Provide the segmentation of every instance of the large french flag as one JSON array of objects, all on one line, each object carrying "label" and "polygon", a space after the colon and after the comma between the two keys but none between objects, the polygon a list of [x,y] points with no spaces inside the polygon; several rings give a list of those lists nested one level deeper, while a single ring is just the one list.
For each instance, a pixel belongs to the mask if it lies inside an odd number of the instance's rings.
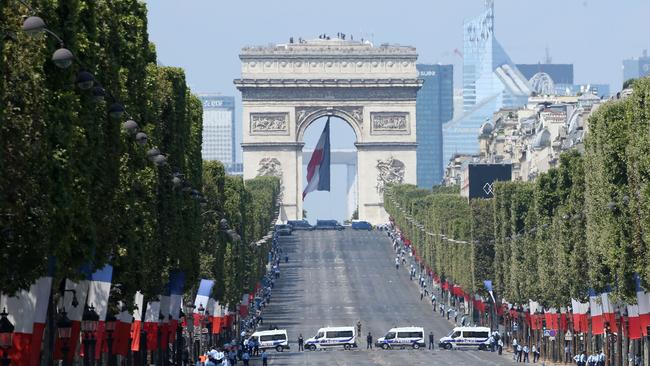
[{"label": "large french flag", "polygon": [[200,325],[200,316],[198,311],[199,307],[207,308],[210,297],[214,284],[214,280],[201,279],[195,300],[194,305],[195,306],[193,315],[195,327]]},{"label": "large french flag", "polygon": [[589,303],[582,303],[572,298],[572,310],[573,320],[574,332],[579,333],[586,333],[588,330],[587,312],[589,311]]},{"label": "large french flag", "polygon": [[182,299],[184,286],[185,276],[183,272],[178,271],[174,271],[170,273],[170,282],[169,286],[170,292],[170,310],[169,312],[171,316],[170,327],[170,342],[173,342],[175,340],[176,330],[180,317],[180,312],[182,304]]},{"label": "large french flag", "polygon": [[628,313],[628,331],[627,333],[630,339],[641,339],[642,335],[641,323],[641,319],[639,315],[639,305],[627,305]]},{"label": "large french flag", "polygon": [[39,279],[30,287],[29,291],[23,290],[11,296],[4,293],[0,294],[0,309],[6,309],[9,321],[14,325],[13,344],[8,356],[12,360],[11,364],[18,366],[28,366],[37,365],[40,360],[40,354],[45,320],[47,312],[52,281],[51,277],[47,276]]},{"label": "large french flag", "polygon": [[95,337],[96,337],[95,358],[99,359],[105,346],[105,322],[108,310],[108,303],[110,292],[112,278],[113,268],[111,265],[107,265],[91,274],[87,302],[88,306],[94,306],[96,312],[99,316],[99,321]]},{"label": "large french flag", "polygon": [[307,194],[315,190],[322,191],[330,191],[330,135],[330,118],[328,117],[325,127],[313,152],[307,167],[307,180],[308,184],[303,193],[303,201]]},{"label": "large french flag", "polygon": [[222,327],[222,323],[224,314],[223,309],[223,308],[218,301],[214,305],[214,310],[212,316],[212,334],[220,334]]},{"label": "large french flag", "polygon": [[604,322],[606,322],[609,324],[611,332],[618,333],[618,328],[615,314],[617,310],[615,305],[611,301],[609,295],[609,290],[601,293],[601,298],[602,310]]},{"label": "large french flag", "polygon": [[650,325],[650,294],[646,293],[641,284],[641,280],[640,275],[636,274],[634,275],[636,288],[636,293],[638,308],[638,312],[640,319],[640,324],[643,337],[644,336],[648,336],[648,328]]},{"label": "large french flag", "polygon": [[116,316],[117,320],[113,337],[114,338],[113,345],[113,354],[117,355],[126,356],[128,355],[128,351],[131,345],[130,343],[130,339],[133,316],[128,310],[124,304],[120,302],[118,306],[122,309],[118,315]]},{"label": "large french flag", "polygon": [[133,322],[131,328],[131,350],[135,352],[140,351],[140,339],[142,327],[142,323],[144,312],[144,296],[139,290],[134,296],[134,301]]},{"label": "large french flag", "polygon": [[158,349],[158,340],[157,335],[158,325],[160,313],[160,301],[156,301],[154,302],[148,302],[146,308],[144,328],[147,333],[147,350],[152,351]]},{"label": "large french flag", "polygon": [[604,320],[602,307],[601,303],[602,299],[600,295],[596,293],[594,289],[589,289],[589,296],[590,310],[592,329],[592,334],[599,335],[604,333]]}]

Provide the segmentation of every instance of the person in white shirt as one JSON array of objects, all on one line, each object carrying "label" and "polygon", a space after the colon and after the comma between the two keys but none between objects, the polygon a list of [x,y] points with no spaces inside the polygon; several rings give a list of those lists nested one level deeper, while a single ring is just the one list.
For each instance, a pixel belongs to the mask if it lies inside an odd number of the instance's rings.
[{"label": "person in white shirt", "polygon": [[597,357],[597,366],[605,366],[605,355],[603,351],[601,350],[600,354]]}]

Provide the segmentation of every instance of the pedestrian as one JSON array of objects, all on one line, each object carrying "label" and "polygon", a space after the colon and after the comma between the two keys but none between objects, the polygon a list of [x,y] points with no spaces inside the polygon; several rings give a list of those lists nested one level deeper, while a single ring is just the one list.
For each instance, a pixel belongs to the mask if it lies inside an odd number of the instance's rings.
[{"label": "pedestrian", "polygon": [[422,289],[420,289],[420,301],[422,301],[424,296],[424,290]]},{"label": "pedestrian", "polygon": [[429,334],[428,339],[429,337],[429,345],[428,349],[434,349],[434,335],[432,331]]},{"label": "pedestrian", "polygon": [[228,353],[228,357],[230,366],[236,366],[237,364],[237,353],[234,348],[231,348],[230,352]]},{"label": "pedestrian", "polygon": [[284,260],[285,258],[285,263],[288,263],[288,254],[285,254]]},{"label": "pedestrian", "polygon": [[359,320],[356,325],[357,329],[357,334],[360,335],[361,333],[362,325],[360,320]]},{"label": "pedestrian", "polygon": [[565,363],[569,363],[572,358],[571,356],[571,352],[570,347],[568,342],[567,344],[564,348],[565,359]]},{"label": "pedestrian", "polygon": [[533,363],[536,363],[539,358],[539,352],[540,354],[538,347],[535,346],[537,345],[532,345],[532,347],[531,351],[533,355]]},{"label": "pedestrian", "polygon": [[367,339],[367,349],[372,349],[373,343],[373,338],[370,332],[368,332]]},{"label": "pedestrian", "polygon": [[519,343],[516,347],[516,354],[517,356],[516,361],[518,362],[522,362],[522,357],[523,349],[521,345]]},{"label": "pedestrian", "polygon": [[604,366],[606,365],[605,360],[606,362],[606,358],[604,353],[602,349],[600,353],[597,357],[597,366]]},{"label": "pedestrian", "polygon": [[300,332],[298,339],[298,351],[304,351],[304,340],[302,335]]},{"label": "pedestrian", "polygon": [[263,366],[267,366],[268,364],[268,354],[265,349],[264,351],[263,349],[262,355],[261,353],[262,363]]},{"label": "pedestrian", "polygon": [[243,365],[245,366],[249,366],[250,356],[248,350],[244,350],[243,355],[242,353],[242,357]]},{"label": "pedestrian", "polygon": [[595,353],[590,355],[589,355],[587,359],[587,365],[590,366],[596,366],[597,358],[597,354]]},{"label": "pedestrian", "polygon": [[524,345],[523,350],[522,349],[524,356],[524,360],[523,362],[527,363],[531,362],[529,360],[529,354],[530,350],[528,346],[529,345]]},{"label": "pedestrian", "polygon": [[181,353],[182,362],[183,366],[188,366],[189,364],[189,350],[186,346],[186,348],[184,348],[182,354]]},{"label": "pedestrian", "polygon": [[497,343],[498,347],[498,354],[501,355],[502,355],[503,349],[504,344],[502,339],[499,339]]},{"label": "pedestrian", "polygon": [[495,351],[495,340],[493,336],[491,336],[488,338],[488,342],[490,346],[490,351],[493,352]]},{"label": "pedestrian", "polygon": [[253,346],[253,355],[258,356],[259,356],[259,348],[260,344],[259,341],[255,340]]},{"label": "pedestrian", "polygon": [[399,270],[400,260],[399,262],[399,257],[396,257],[395,260],[395,264],[396,270]]}]

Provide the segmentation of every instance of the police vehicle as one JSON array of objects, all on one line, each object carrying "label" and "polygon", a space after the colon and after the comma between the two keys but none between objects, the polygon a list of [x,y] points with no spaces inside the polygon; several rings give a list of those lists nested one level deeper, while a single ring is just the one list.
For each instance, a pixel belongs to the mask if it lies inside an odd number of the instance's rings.
[{"label": "police vehicle", "polygon": [[484,350],[488,348],[489,344],[490,328],[486,327],[456,327],[445,337],[440,338],[439,344],[439,348],[449,349],[456,348],[460,349],[473,348],[477,348],[480,350]]},{"label": "police vehicle", "polygon": [[281,352],[286,349],[290,349],[288,342],[287,331],[283,329],[274,329],[276,330],[257,331],[250,336],[249,340],[255,340],[259,345],[259,349],[272,349],[274,348],[277,352]]},{"label": "police vehicle", "polygon": [[330,327],[320,328],[315,336],[306,340],[304,344],[305,348],[313,351],[320,348],[325,348],[342,347],[346,350],[357,347],[356,340],[356,332],[355,328],[350,326],[351,327]]},{"label": "police vehicle", "polygon": [[385,350],[396,348],[402,348],[400,349],[409,348],[418,349],[425,346],[424,335],[424,330],[420,327],[399,327],[390,329],[384,336],[377,339],[376,343],[376,347],[380,347]]}]

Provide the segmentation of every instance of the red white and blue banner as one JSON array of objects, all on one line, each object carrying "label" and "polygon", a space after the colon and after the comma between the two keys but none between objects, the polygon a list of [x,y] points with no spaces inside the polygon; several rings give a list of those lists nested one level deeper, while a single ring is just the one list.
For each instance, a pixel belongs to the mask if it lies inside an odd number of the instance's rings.
[{"label": "red white and blue banner", "polygon": [[171,316],[169,327],[169,342],[173,342],[175,340],[176,330],[179,321],[181,308],[185,276],[183,272],[177,271],[172,271],[170,274],[169,290],[170,296],[169,313]]},{"label": "red white and blue banner", "polygon": [[596,293],[594,289],[589,289],[589,299],[590,311],[592,330],[592,334],[599,335],[604,333],[604,321],[602,305],[602,297]]},{"label": "red white and blue banner", "polygon": [[[69,350],[67,357],[69,363],[73,361],[80,337],[82,319],[90,282],[87,280],[83,280],[78,283],[66,279],[65,284],[65,292],[62,300],[59,305],[59,309],[65,309],[68,317],[72,321],[71,335],[68,346]],[[63,341],[57,338],[55,347],[54,360],[61,360],[63,356],[62,351]],[[78,303],[76,307],[72,305],[75,297]]]},{"label": "red white and blue banner", "polygon": [[105,347],[105,322],[108,311],[108,303],[110,292],[112,278],[113,268],[110,264],[96,271],[90,275],[90,279],[87,302],[86,302],[88,306],[94,306],[96,312],[99,316],[99,321],[95,337],[96,341],[95,348],[95,358],[98,359],[101,357],[102,351]]},{"label": "red white and blue banner", "polygon": [[640,320],[641,331],[643,336],[648,336],[647,330],[650,325],[650,294],[646,293],[644,289],[641,286],[641,280],[638,274],[635,274],[636,293],[638,308],[638,313]]},{"label": "red white and blue banner", "polygon": [[303,201],[307,194],[313,191],[330,191],[330,135],[330,118],[328,117],[325,127],[313,152],[307,167],[307,186],[303,192]]},{"label": "red white and blue banner", "polygon": [[193,315],[195,327],[200,325],[200,315],[198,310],[200,307],[207,308],[210,297],[214,284],[214,280],[201,279],[197,295],[195,299],[194,306],[195,306]]},{"label": "red white and blue banner", "polygon": [[143,317],[145,311],[144,304],[144,296],[139,290],[134,296],[134,304],[133,319],[133,323],[131,327],[131,340],[132,338],[131,347],[132,351],[140,351],[141,334]]}]

